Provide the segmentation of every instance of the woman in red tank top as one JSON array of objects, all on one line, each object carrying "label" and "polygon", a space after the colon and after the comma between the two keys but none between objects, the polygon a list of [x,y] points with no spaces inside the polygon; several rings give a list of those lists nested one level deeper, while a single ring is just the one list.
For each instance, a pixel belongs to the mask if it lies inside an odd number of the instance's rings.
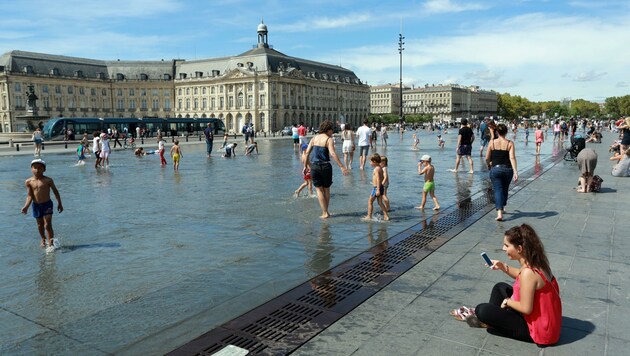
[{"label": "woman in red tank top", "polygon": [[533,228],[526,224],[513,227],[505,232],[503,243],[503,249],[506,253],[508,258],[519,262],[520,268],[510,266],[498,260],[492,260],[492,269],[502,271],[516,280],[513,285],[502,282],[494,286],[489,302],[478,305],[474,310],[477,318],[495,332],[515,339],[532,342],[541,345],[549,345],[557,343],[560,336],[562,317],[562,308],[558,284],[551,271],[542,243]]}]

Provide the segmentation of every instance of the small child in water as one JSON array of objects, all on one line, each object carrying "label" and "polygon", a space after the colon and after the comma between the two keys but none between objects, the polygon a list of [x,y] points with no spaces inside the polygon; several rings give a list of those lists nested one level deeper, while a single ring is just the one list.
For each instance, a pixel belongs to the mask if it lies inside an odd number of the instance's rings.
[{"label": "small child in water", "polygon": [[170,155],[173,161],[173,165],[174,171],[178,171],[181,156],[183,158],[183,154],[179,145],[179,141],[175,140],[173,145],[170,150]]},{"label": "small child in water", "polygon": [[[33,176],[25,181],[25,185],[27,192],[27,196],[25,204],[21,211],[25,215],[28,211],[29,205],[32,205],[32,212],[33,216],[36,220],[41,240],[40,246],[45,247],[48,245],[46,252],[52,252],[55,248],[53,244],[54,240],[54,233],[52,225],[53,203],[49,196],[52,189],[58,204],[57,210],[60,214],[63,210],[60,194],[55,185],[53,179],[43,175],[46,169],[46,163],[40,159],[36,159],[31,162],[31,169]],[[48,244],[46,244],[46,233],[48,236]]]},{"label": "small child in water", "polygon": [[441,135],[437,135],[438,145],[440,148],[444,148],[445,142],[442,138],[442,136]]},{"label": "small child in water", "polygon": [[380,165],[381,161],[381,156],[375,152],[370,158],[370,165],[374,167],[372,179],[373,188],[369,198],[368,199],[368,209],[367,216],[363,219],[368,221],[372,219],[373,207],[373,203],[376,199],[379,206],[383,212],[384,217],[383,220],[388,222],[389,217],[385,206],[383,202],[383,195],[384,191],[383,182],[383,170]]},{"label": "small child in water", "polygon": [[434,181],[434,174],[435,170],[431,163],[431,159],[430,155],[423,155],[418,165],[418,175],[425,175],[425,183],[423,189],[422,200],[421,205],[416,208],[423,210],[425,206],[426,202],[427,194],[430,194],[434,202],[435,206],[432,210],[439,210],[440,208],[437,197],[435,196],[434,191],[435,186]]},{"label": "small child in water", "polygon": [[384,188],[384,190],[382,196],[383,202],[386,208],[387,212],[391,212],[390,203],[387,194],[389,184],[388,163],[388,158],[385,156],[381,156],[381,160],[380,165],[383,171],[383,180],[382,184]]},{"label": "small child in water", "polygon": [[[304,188],[308,187],[309,192],[309,196],[313,196],[313,189],[312,187],[311,172],[309,167],[302,171],[303,175],[304,182],[300,186],[294,193],[294,197],[299,197],[300,193]],[[304,164],[305,160],[309,158],[306,155],[306,148],[308,148],[308,144],[305,143],[301,145],[300,150],[302,151],[301,158],[302,164]]]},{"label": "small child in water", "polygon": [[415,150],[419,149],[417,147],[420,142],[419,138],[418,138],[416,133],[413,133],[412,137],[413,143],[412,149]]}]

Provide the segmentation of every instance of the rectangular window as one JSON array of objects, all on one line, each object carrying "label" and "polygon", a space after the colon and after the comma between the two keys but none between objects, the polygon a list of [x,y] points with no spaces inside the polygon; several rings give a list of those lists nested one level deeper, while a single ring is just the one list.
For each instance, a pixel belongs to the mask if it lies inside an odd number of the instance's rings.
[{"label": "rectangular window", "polygon": [[68,94],[73,94],[74,92],[74,90],[73,86],[68,86],[67,89]]},{"label": "rectangular window", "polygon": [[215,98],[211,98],[210,109],[213,110],[215,106]]},{"label": "rectangular window", "polygon": [[141,109],[145,109],[146,111],[147,107],[147,101],[146,99],[142,99],[141,104]]},{"label": "rectangular window", "polygon": [[171,105],[170,98],[169,100],[168,98],[164,100],[164,107],[166,110],[170,110],[171,109]]},{"label": "rectangular window", "polygon": [[158,96],[159,94],[159,90],[157,89],[152,89],[152,96]]},{"label": "rectangular window", "polygon": [[49,92],[49,88],[47,84],[43,84],[42,87],[42,91],[43,93],[47,93]]},{"label": "rectangular window", "polygon": [[43,98],[43,104],[44,108],[50,108],[50,101],[48,96],[47,96]]},{"label": "rectangular window", "polygon": [[167,89],[164,89],[164,96],[171,96],[171,91]]},{"label": "rectangular window", "polygon": [[79,89],[79,93],[80,95],[84,95],[85,93],[85,89],[84,87],[80,87]]},{"label": "rectangular window", "polygon": [[15,83],[14,87],[16,92],[21,92],[21,83]]},{"label": "rectangular window", "polygon": [[118,99],[117,102],[117,109],[122,110],[124,110],[124,100],[122,99]]},{"label": "rectangular window", "polygon": [[123,96],[123,90],[121,89],[117,89],[117,96]]},{"label": "rectangular window", "polygon": [[68,108],[73,109],[76,107],[75,104],[74,99],[73,97],[69,97],[68,102]]},{"label": "rectangular window", "polygon": [[135,89],[131,88],[129,90],[129,96],[134,96],[135,94]]},{"label": "rectangular window", "polygon": [[96,95],[96,89],[95,88],[91,88],[91,95],[94,96]]},{"label": "rectangular window", "polygon": [[100,95],[104,96],[107,96],[107,90],[106,89],[102,89],[102,94]]},{"label": "rectangular window", "polygon": [[141,94],[139,95],[143,96],[146,96],[147,94],[147,90],[143,88],[142,90],[141,88]]},{"label": "rectangular window", "polygon": [[16,109],[18,107],[23,107],[22,98],[22,96],[20,95],[16,95],[15,98],[15,105]]},{"label": "rectangular window", "polygon": [[259,95],[259,107],[265,107],[265,96],[266,95],[263,94]]},{"label": "rectangular window", "polygon": [[130,109],[134,110],[135,108],[136,110],[136,101],[137,100],[134,99],[130,100]]},{"label": "rectangular window", "polygon": [[61,87],[60,85],[56,85],[55,88],[55,93],[57,94],[61,94]]},{"label": "rectangular window", "polygon": [[223,109],[224,105],[224,98],[222,97],[220,97],[219,105],[219,109]]},{"label": "rectangular window", "polygon": [[159,108],[159,100],[157,99],[153,99],[152,102],[152,109],[154,110],[158,110]]},{"label": "rectangular window", "polygon": [[253,107],[253,97],[252,95],[248,95],[247,102],[247,108],[249,109]]},{"label": "rectangular window", "polygon": [[229,96],[228,99],[228,106],[229,108],[233,108],[234,106],[234,100],[233,96]]}]

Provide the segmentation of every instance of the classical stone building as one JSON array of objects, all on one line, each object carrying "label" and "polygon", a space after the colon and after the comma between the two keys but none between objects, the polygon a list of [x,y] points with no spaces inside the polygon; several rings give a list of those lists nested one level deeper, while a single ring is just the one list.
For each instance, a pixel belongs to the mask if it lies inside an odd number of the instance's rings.
[{"label": "classical stone building", "polygon": [[266,25],[261,23],[258,27],[258,42],[256,47],[237,56],[193,61],[178,62],[176,66],[175,88],[177,101],[175,111],[179,117],[215,117],[223,119],[226,125],[226,129],[238,132],[245,123],[252,122],[256,131],[277,131],[294,123],[303,122],[308,126],[317,126],[325,119],[345,121],[355,125],[368,115],[369,97],[369,88],[351,71],[341,67],[288,56],[268,46],[268,33]]},{"label": "classical stone building", "polygon": [[482,90],[477,86],[471,86],[467,87],[455,84],[449,84],[447,85],[426,85],[426,86],[403,91],[403,114],[427,114],[433,116],[435,120],[444,121],[451,121],[461,118],[475,119],[482,118],[486,116],[497,116],[497,111],[498,97],[495,91]]},{"label": "classical stone building", "polygon": [[[393,114],[400,115],[400,84],[385,84],[387,85],[370,86],[370,114]],[[403,86],[403,91],[410,89],[411,88]]]},{"label": "classical stone building", "polygon": [[369,89],[352,71],[338,66],[288,56],[269,47],[267,26],[261,23],[258,27],[258,43],[256,47],[237,56],[191,61],[180,60],[156,61],[106,61],[19,51],[12,51],[0,56],[0,132],[15,132],[31,128],[41,122],[27,122],[26,93],[27,86],[33,85],[40,117],[214,117],[223,119],[227,129],[238,132],[244,123],[252,122],[256,131],[277,131],[288,125],[302,121],[309,126],[316,126],[325,119],[345,121],[356,125],[368,115]]}]

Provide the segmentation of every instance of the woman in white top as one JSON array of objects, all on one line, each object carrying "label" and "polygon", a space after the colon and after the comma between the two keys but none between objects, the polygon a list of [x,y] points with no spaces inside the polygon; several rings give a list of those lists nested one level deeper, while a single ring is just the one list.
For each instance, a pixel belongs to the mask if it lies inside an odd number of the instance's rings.
[{"label": "woman in white top", "polygon": [[100,156],[102,160],[102,162],[107,168],[109,165],[109,157],[111,150],[107,134],[103,133],[101,135],[101,151]]},{"label": "woman in white top", "polygon": [[41,149],[43,140],[42,133],[39,127],[33,132],[32,138],[32,142],[33,140],[35,144],[35,149],[34,156],[40,156],[41,154]]},{"label": "woman in white top", "polygon": [[380,132],[381,138],[381,146],[387,146],[387,141],[388,137],[387,128],[384,124],[381,128]]},{"label": "woman in white top", "polygon": [[342,150],[344,157],[344,163],[348,170],[352,169],[352,165],[355,148],[355,144],[354,140],[355,138],[355,134],[352,130],[350,124],[345,124],[344,131],[343,129],[342,136],[343,142],[342,146]]}]

